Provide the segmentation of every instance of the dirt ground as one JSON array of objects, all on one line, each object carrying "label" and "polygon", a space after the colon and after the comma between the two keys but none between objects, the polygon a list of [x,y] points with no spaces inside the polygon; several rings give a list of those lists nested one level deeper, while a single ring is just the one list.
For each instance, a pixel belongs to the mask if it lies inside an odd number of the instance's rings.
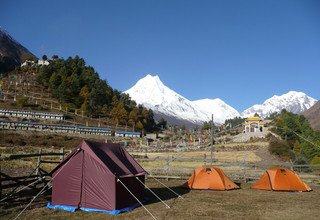
[{"label": "dirt ground", "polygon": [[[189,190],[179,187],[185,182],[181,180],[162,181],[184,197],[180,199],[158,183],[151,179],[147,179],[146,184],[160,196],[172,208],[168,209],[146,190],[146,195],[151,199],[146,204],[146,208],[158,219],[238,219],[320,219],[320,185],[310,185],[313,191],[309,192],[281,192],[256,190],[250,189],[250,183],[241,183],[241,189],[229,191]],[[50,191],[47,194],[40,197],[21,215],[19,219],[31,219],[36,220],[57,219],[61,220],[66,219],[76,220],[81,219],[92,220],[107,219],[152,219],[150,215],[141,207],[137,208],[129,213],[125,213],[115,216],[99,213],[89,213],[82,211],[77,211],[73,213],[59,210],[53,210],[45,207],[46,203],[50,200]],[[1,203],[0,210],[0,219],[13,219],[33,197],[28,197],[21,197],[16,200],[10,201],[6,204]]]}]

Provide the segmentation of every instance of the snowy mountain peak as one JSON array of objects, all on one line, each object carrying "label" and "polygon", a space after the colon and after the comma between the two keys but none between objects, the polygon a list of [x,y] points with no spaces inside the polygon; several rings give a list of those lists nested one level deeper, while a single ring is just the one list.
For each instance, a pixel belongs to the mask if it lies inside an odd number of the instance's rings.
[{"label": "snowy mountain peak", "polygon": [[283,109],[287,109],[285,110],[295,113],[300,113],[308,109],[312,106],[317,102],[317,100],[313,98],[306,95],[305,93],[301,92],[293,91],[289,91],[289,92],[280,96],[276,95],[266,100],[264,103],[260,104],[253,105],[253,106],[247,109],[242,113],[242,117],[250,117],[257,113],[261,116],[263,117],[267,117],[269,115],[274,112],[279,112]]},{"label": "snowy mountain peak", "polygon": [[205,98],[207,99],[203,99],[194,101],[192,102],[197,105],[200,109],[206,112],[211,117],[212,113],[215,121],[221,124],[227,119],[238,117],[240,116],[239,112],[235,109],[227,104],[222,100],[218,98],[212,99],[211,99]]},{"label": "snowy mountain peak", "polygon": [[136,101],[138,104],[142,104],[146,106],[147,107],[159,105],[164,103],[173,101],[176,97],[181,96],[176,93],[163,84],[158,75],[153,76],[148,74],[148,75],[138,81],[133,87],[126,91],[124,92],[130,95],[132,99]]},{"label": "snowy mountain peak", "polygon": [[[153,110],[155,114],[165,118],[170,124],[170,120],[178,120],[187,121],[194,124],[200,124],[211,119],[212,114],[216,123],[221,124],[227,119],[229,119],[240,116],[239,112],[219,98],[211,99],[208,98],[199,100],[191,101],[172,90],[162,83],[158,75],[152,75],[148,74],[137,82],[134,86],[125,92],[130,95],[133,100],[142,105]],[[240,117],[250,117],[257,113],[264,118],[274,112],[279,112],[283,109],[295,113],[299,113],[308,109],[318,101],[302,92],[290,91],[287,93],[279,96],[275,95],[261,104],[257,104],[249,108],[242,113]]]},{"label": "snowy mountain peak", "polygon": [[[201,101],[200,100],[193,102],[182,96],[177,93],[166,86],[165,86],[157,75],[153,76],[149,74],[141,79],[131,88],[124,93],[129,94],[131,98],[139,104],[141,104],[148,108],[152,109],[155,113],[159,113],[162,115],[167,115],[171,117],[183,120],[186,120],[196,124],[200,124],[211,119],[211,114],[215,114],[214,121],[218,123],[223,123],[227,116],[230,119],[229,115],[239,115],[239,113],[231,107],[226,104],[220,99],[215,99],[213,100],[207,99],[204,102],[209,104],[202,105],[203,102]],[[232,113],[228,112],[231,111]]]}]

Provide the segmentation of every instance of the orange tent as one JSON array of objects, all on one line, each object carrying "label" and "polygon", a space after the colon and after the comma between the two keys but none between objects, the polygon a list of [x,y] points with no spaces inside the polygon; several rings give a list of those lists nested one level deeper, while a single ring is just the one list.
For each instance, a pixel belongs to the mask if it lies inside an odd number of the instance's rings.
[{"label": "orange tent", "polygon": [[216,167],[210,166],[204,166],[195,169],[193,174],[185,184],[186,187],[192,189],[201,189],[220,190],[224,190],[239,189],[240,187],[236,185],[233,181],[228,178],[221,169]]},{"label": "orange tent", "polygon": [[267,170],[263,175],[257,182],[253,184],[251,188],[256,189],[266,190],[287,191],[311,191],[311,188],[303,182],[295,172],[287,168],[281,167],[275,167]]}]

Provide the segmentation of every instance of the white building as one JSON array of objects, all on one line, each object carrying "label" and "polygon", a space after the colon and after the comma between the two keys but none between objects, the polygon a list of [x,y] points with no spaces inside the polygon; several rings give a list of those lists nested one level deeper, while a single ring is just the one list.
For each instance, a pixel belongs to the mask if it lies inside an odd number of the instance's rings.
[{"label": "white building", "polygon": [[263,132],[264,130],[265,121],[262,118],[258,117],[249,117],[251,118],[247,118],[244,123],[244,133],[255,132]]}]

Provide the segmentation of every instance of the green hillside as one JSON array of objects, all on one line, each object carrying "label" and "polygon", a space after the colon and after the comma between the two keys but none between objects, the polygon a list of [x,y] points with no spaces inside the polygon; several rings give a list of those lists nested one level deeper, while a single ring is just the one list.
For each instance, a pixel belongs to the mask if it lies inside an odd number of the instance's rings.
[{"label": "green hillside", "polygon": [[[13,72],[7,73],[3,80],[13,92],[14,82],[17,81],[17,76],[24,76],[24,80],[28,82],[33,82],[33,87],[36,87],[39,93],[48,100],[52,100],[59,103],[63,108],[73,112],[77,112],[90,118],[100,118],[107,121],[117,126],[127,126],[131,130],[149,132],[154,131],[157,127],[153,117],[153,112],[137,104],[127,95],[111,87],[106,80],[102,80],[92,66],[87,66],[84,60],[78,56],[73,57],[75,58],[70,57],[66,59],[60,58],[56,58],[50,61],[50,65],[38,66],[36,65],[16,68]],[[28,102],[27,98],[18,98],[17,102],[23,106],[24,102]],[[23,93],[30,93],[30,91],[19,91]]]}]

